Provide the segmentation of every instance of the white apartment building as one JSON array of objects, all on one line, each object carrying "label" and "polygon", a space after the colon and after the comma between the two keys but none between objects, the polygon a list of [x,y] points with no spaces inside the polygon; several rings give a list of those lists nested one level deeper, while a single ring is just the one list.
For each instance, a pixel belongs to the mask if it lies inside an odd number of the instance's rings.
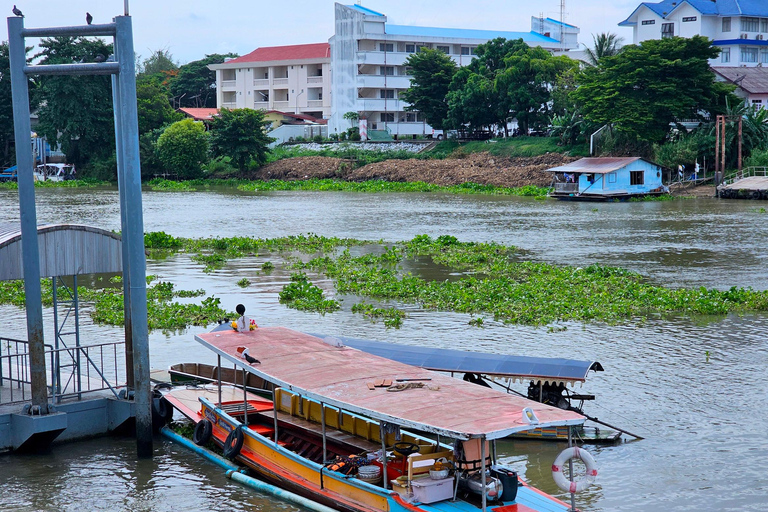
[{"label": "white apartment building", "polygon": [[330,47],[328,43],[309,44],[258,48],[247,55],[209,66],[216,73],[217,95],[217,107],[222,108],[248,108],[270,110],[307,115],[319,119],[327,119],[331,113],[331,98]]},{"label": "white apartment building", "polygon": [[425,27],[395,25],[388,23],[385,15],[358,5],[344,5],[335,3],[335,34],[330,38],[332,79],[332,102],[329,133],[343,132],[350,127],[350,122],[342,117],[346,112],[357,112],[361,119],[367,120],[367,130],[385,130],[398,138],[432,134],[432,129],[418,112],[406,112],[407,103],[400,99],[401,93],[410,87],[411,78],[405,65],[406,58],[423,47],[445,51],[458,65],[466,65],[472,60],[477,46],[495,38],[522,39],[531,46],[540,46],[553,52],[578,48],[578,28],[549,19],[532,18],[532,32],[513,32]]},{"label": "white apartment building", "polygon": [[688,37],[695,35],[705,36],[713,40],[713,44],[721,48],[721,55],[716,59],[710,60],[710,65],[722,67],[735,66],[760,66],[768,64],[768,0],[664,0],[657,3],[643,2],[635,10],[620,26],[633,28],[633,43],[637,44],[646,40],[677,36]]}]

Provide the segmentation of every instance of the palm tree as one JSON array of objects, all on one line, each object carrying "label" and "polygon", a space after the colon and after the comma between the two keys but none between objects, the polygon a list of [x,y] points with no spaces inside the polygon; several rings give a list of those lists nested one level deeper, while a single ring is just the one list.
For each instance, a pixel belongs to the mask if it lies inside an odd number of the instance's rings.
[{"label": "palm tree", "polygon": [[616,55],[621,51],[621,45],[624,39],[613,33],[601,33],[596,36],[593,33],[594,48],[589,48],[585,46],[585,52],[590,65],[596,66],[601,58]]}]

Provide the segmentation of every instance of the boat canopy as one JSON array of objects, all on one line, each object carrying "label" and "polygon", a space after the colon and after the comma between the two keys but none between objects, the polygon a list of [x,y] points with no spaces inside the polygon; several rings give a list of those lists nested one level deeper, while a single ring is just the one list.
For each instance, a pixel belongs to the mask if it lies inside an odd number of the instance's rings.
[{"label": "boat canopy", "polygon": [[[576,412],[563,410],[516,396],[358,350],[342,344],[334,345],[314,336],[281,327],[264,327],[243,333],[227,329],[196,335],[196,340],[230,362],[281,387],[310,399],[384,422],[462,440],[474,438],[498,439],[517,432],[539,427],[583,424],[585,418]],[[250,365],[238,354],[237,347],[247,347],[251,356],[261,362]],[[394,387],[406,388],[396,391],[374,385],[391,379]]]},{"label": "boat canopy", "polygon": [[331,342],[336,338],[347,346],[372,354],[407,364],[435,371],[482,374],[492,378],[502,377],[517,381],[541,381],[553,384],[567,384],[584,383],[590,370],[603,371],[602,365],[598,362],[567,359],[504,355],[398,344],[340,336],[315,335]]}]

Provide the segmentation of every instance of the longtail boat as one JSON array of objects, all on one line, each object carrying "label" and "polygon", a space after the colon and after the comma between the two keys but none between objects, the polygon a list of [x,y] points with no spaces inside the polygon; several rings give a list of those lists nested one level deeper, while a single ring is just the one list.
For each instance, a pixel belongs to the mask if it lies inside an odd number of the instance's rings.
[{"label": "longtail boat", "polygon": [[248,333],[224,330],[197,335],[195,339],[218,355],[219,365],[230,362],[240,372],[257,376],[273,386],[271,400],[241,389],[181,387],[164,395],[175,408],[196,423],[194,441],[201,445],[213,440],[228,457],[243,464],[262,479],[336,509],[350,512],[387,511],[427,511],[562,512],[571,509],[567,504],[524,483],[514,472],[497,464],[495,440],[532,427],[581,426],[585,418],[576,412],[557,408],[371,354],[340,344],[328,343],[316,337],[281,327],[262,327]]}]

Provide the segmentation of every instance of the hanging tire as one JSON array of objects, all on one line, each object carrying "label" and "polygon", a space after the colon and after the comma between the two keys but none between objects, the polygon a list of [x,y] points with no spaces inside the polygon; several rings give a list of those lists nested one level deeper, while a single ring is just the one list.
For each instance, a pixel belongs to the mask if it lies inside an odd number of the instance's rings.
[{"label": "hanging tire", "polygon": [[755,190],[750,193],[750,199],[751,199],[755,200],[760,199],[761,195],[760,191]]},{"label": "hanging tire", "polygon": [[152,398],[152,404],[151,411],[153,430],[158,431],[169,422],[173,414],[173,409],[169,402],[164,398]]},{"label": "hanging tire", "polygon": [[241,428],[238,427],[229,433],[225,441],[223,449],[223,455],[230,460],[234,460],[239,453],[243,445],[244,440],[244,436]]},{"label": "hanging tire", "polygon": [[196,424],[193,434],[193,442],[199,446],[203,446],[207,444],[210,440],[212,436],[212,425],[211,421],[207,419],[203,419]]}]

